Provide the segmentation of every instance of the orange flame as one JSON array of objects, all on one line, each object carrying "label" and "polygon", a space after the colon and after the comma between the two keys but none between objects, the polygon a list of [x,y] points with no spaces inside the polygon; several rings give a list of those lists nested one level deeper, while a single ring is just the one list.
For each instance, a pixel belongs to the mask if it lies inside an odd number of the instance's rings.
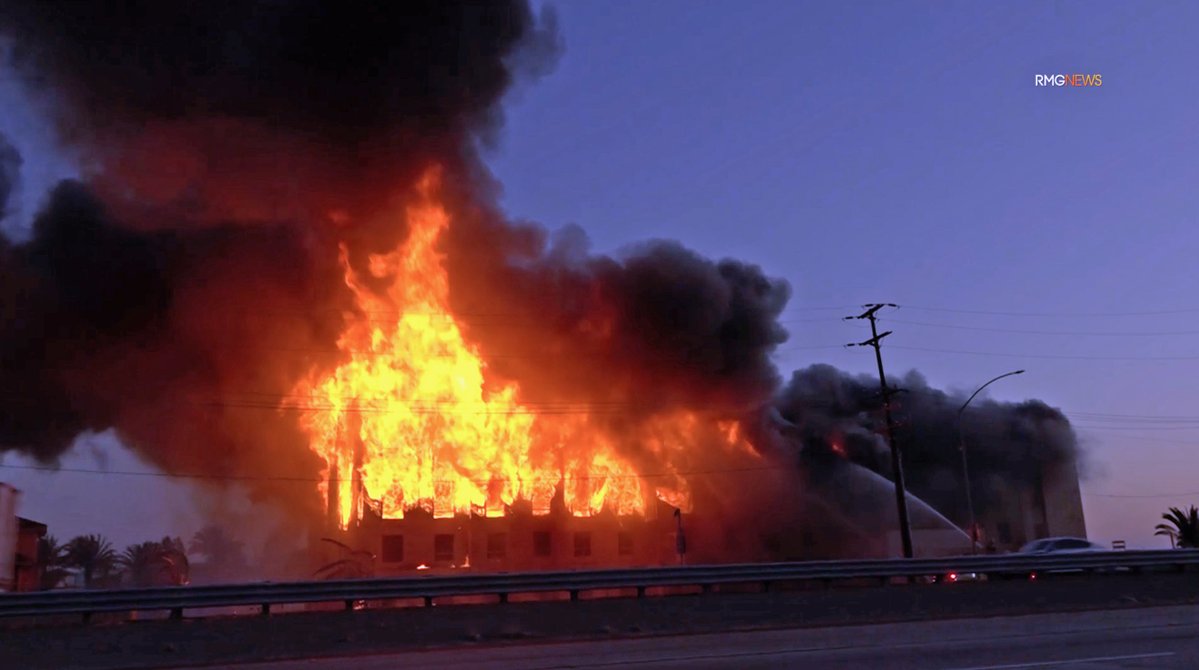
[{"label": "orange flame", "polygon": [[[335,495],[343,527],[352,518],[357,500],[353,489],[356,470],[366,490],[381,501],[385,517],[402,517],[406,509],[422,508],[439,517],[471,512],[497,516],[518,499],[530,503],[535,514],[546,514],[560,486],[567,510],[581,517],[607,510],[623,515],[642,514],[655,497],[687,510],[691,496],[685,480],[670,473],[640,473],[620,454],[604,431],[590,425],[587,414],[539,413],[519,402],[517,385],[484,385],[486,367],[477,348],[466,341],[450,310],[448,277],[436,242],[450,224],[449,215],[438,199],[438,178],[435,170],[421,180],[417,201],[405,210],[409,238],[393,252],[370,256],[368,268],[374,280],[391,279],[384,294],[369,288],[349,263],[344,245],[341,253],[345,282],[354,294],[360,312],[350,317],[337,344],[345,359],[332,373],[314,373],[295,386],[286,404],[300,410],[300,422],[314,451],[327,462],[323,480],[334,482],[336,492],[322,484],[323,496]],[[646,452],[661,462],[672,462],[694,437],[696,417],[683,414],[651,421],[641,439]],[[717,433],[730,442],[741,441],[735,427],[721,426]]]}]

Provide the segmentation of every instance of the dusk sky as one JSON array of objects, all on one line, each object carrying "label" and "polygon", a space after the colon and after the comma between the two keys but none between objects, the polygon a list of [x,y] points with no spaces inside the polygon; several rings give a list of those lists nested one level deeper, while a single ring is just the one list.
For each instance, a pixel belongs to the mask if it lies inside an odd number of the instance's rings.
[{"label": "dusk sky", "polygon": [[[874,373],[870,351],[842,346],[869,337],[864,322],[842,322],[865,302],[895,302],[902,308],[885,314],[885,363],[896,376],[916,368],[935,386],[968,392],[998,374],[1023,367],[1028,373],[995,383],[989,396],[1006,400],[1039,398],[1069,415],[1086,450],[1083,497],[1090,538],[1148,547],[1165,546],[1152,530],[1167,506],[1199,504],[1199,413],[1193,398],[1199,366],[1199,297],[1195,297],[1199,165],[1197,3],[1037,2],[591,2],[554,3],[566,49],[555,71],[511,94],[503,136],[486,158],[503,188],[502,204],[508,215],[554,227],[578,223],[605,253],[650,238],[673,238],[706,255],[751,261],[790,283],[794,295],[783,319],[792,337],[776,354],[781,373],[822,361],[852,372]],[[186,490],[162,478],[21,470],[32,462],[7,455],[0,477],[25,491],[23,514],[48,523],[55,536],[104,531],[118,544],[195,530]],[[12,138],[25,159],[16,225],[27,220],[42,190],[74,169],[7,78],[0,84],[0,131]],[[66,467],[146,470],[135,458],[101,437],[63,460]],[[1102,74],[1101,88],[1034,87],[1035,74]],[[121,528],[106,520],[114,508],[128,511]]]}]

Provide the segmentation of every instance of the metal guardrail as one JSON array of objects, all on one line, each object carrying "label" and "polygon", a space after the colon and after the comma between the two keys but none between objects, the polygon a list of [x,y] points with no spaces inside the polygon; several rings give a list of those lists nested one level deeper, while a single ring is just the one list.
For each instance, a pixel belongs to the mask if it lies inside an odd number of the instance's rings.
[{"label": "metal guardrail", "polygon": [[581,592],[614,589],[634,589],[640,597],[651,587],[696,586],[706,590],[721,584],[761,584],[763,589],[782,582],[857,580],[876,579],[886,584],[897,578],[913,579],[956,572],[995,575],[1019,575],[1065,571],[1098,572],[1108,570],[1185,570],[1199,568],[1199,550],[1165,550],[1157,551],[1119,551],[1056,555],[1027,555],[975,556],[933,559],[898,559],[709,565],[602,570],[440,575],[334,581],[166,587],[100,591],[60,591],[0,594],[0,618],[83,614],[85,618],[95,613],[164,610],[179,618],[185,609],[257,606],[268,615],[272,606],[344,601],[347,610],[362,601],[421,599],[429,606],[438,597],[493,595],[506,602],[510,594],[564,592],[576,600]]}]

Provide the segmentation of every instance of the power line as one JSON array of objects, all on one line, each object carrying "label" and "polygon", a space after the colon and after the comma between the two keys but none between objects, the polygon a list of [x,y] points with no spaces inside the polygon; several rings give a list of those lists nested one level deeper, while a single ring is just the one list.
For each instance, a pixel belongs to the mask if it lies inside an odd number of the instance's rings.
[{"label": "power line", "polygon": [[[1199,355],[1143,356],[1051,354],[1019,352],[1004,352],[952,349],[903,345],[890,345],[894,349],[942,354],[1010,358],[1129,362],[1143,361],[1148,362],[1190,361],[1199,360]],[[282,348],[269,346],[259,347],[231,345],[220,349],[235,348],[250,351],[257,350],[305,353],[331,353],[372,354],[377,352],[355,349]],[[553,353],[525,354],[493,354],[479,353],[478,357],[485,363],[491,360],[520,360],[529,359],[544,360],[556,358]],[[790,345],[778,347],[768,352],[772,355],[798,351],[839,350],[844,348],[844,344],[819,344],[815,345]],[[560,354],[557,358],[590,359],[603,360],[612,354],[599,353],[595,354]],[[644,358],[680,362],[696,360],[696,357],[683,355],[677,356],[657,354]],[[81,366],[49,363],[39,367],[66,371],[87,369]],[[432,358],[453,358],[456,354],[432,354]],[[398,355],[392,356],[396,358],[404,358]]]},{"label": "power line", "polygon": [[[289,317],[306,318],[325,313],[359,315],[369,318],[401,318],[406,316],[455,321],[464,320],[467,325],[540,325],[546,322],[544,314],[513,312],[477,312],[465,311],[431,312],[399,310],[361,310],[331,307],[308,310],[232,310],[232,314],[247,318]],[[1199,313],[1199,307],[1185,307],[1155,310],[1103,311],[1086,312],[1056,311],[1048,312],[964,309],[947,307],[913,306],[904,304],[904,310],[961,315],[1042,318],[1103,318],[1181,315]],[[1146,336],[1197,334],[1199,330],[1131,332],[1055,331],[992,328],[889,319],[895,322],[922,326],[1032,334],[1061,335]],[[780,315],[826,312],[841,312],[857,308],[851,305],[837,306],[798,306],[785,308]],[[788,317],[778,319],[778,323],[831,323],[841,319],[823,318]]]},{"label": "power line", "polygon": [[940,349],[924,347],[900,345],[892,345],[892,348],[913,351],[959,355],[970,355],[994,357],[1046,359],[1107,361],[1184,361],[1199,360],[1199,356],[1098,356],[1059,354],[1042,354],[991,352],[968,350]]},{"label": "power line", "polygon": [[319,478],[292,476],[251,475],[225,475],[198,473],[175,473],[163,471],[112,470],[64,467],[25,465],[0,463],[0,469],[62,473],[97,474],[127,476],[156,477],[178,479],[194,479],[232,481],[277,481],[315,483],[321,483],[328,480]]},{"label": "power line", "polygon": [[935,307],[912,306],[905,305],[905,309],[919,311],[958,314],[1047,318],[1047,317],[1060,318],[1117,317],[1134,317],[1188,314],[1199,313],[1199,307],[1158,310],[1131,311],[1089,312],[1071,312],[1065,311],[1043,312],[997,311]]},{"label": "power line", "polygon": [[[352,481],[347,479],[294,476],[266,475],[238,475],[136,470],[108,470],[81,468],[10,464],[0,463],[0,469],[61,473],[153,477],[180,479],[194,479],[228,481],[273,481],[321,484],[331,481],[337,483]],[[658,479],[680,477],[770,472],[775,471],[795,471],[789,466],[754,466],[750,467],[669,472],[624,474],[620,473],[591,473],[555,477],[558,481],[571,482],[610,479]],[[466,477],[431,480],[432,484],[448,484],[462,482],[470,482],[483,487],[493,481],[503,481],[508,478],[496,478],[478,479]]]},{"label": "power line", "polygon": [[[1119,439],[1124,442],[1133,441],[1140,443],[1153,443],[1157,445],[1165,445],[1177,447],[1187,448],[1199,446],[1199,441],[1175,440],[1149,436],[1137,435],[1120,435],[1118,436],[1104,436],[1104,439]],[[1087,433],[1097,432],[1102,430],[1086,427],[1079,427]]]},{"label": "power line", "polygon": [[[213,313],[255,318],[278,317],[288,317],[307,318],[324,314],[389,318],[401,318],[406,316],[426,318],[433,320],[443,320],[456,321],[460,319],[470,320],[472,325],[478,323],[472,319],[494,318],[514,322],[524,321],[532,323],[542,324],[547,321],[545,313],[523,312],[474,312],[466,310],[422,311],[398,309],[377,309],[365,310],[347,306],[290,310],[280,309],[247,310],[243,309],[215,309]],[[838,312],[856,308],[853,304],[839,306],[790,306],[780,311],[780,316],[793,313]],[[812,321],[822,321],[834,319],[812,319]]]},{"label": "power line", "polygon": [[1122,499],[1152,499],[1199,496],[1199,491],[1172,493],[1148,494],[1118,494],[1082,491],[1082,495],[1092,497],[1098,497]]},{"label": "power line", "polygon": [[1199,421],[1199,415],[1154,415],[1126,414],[1095,412],[1080,411],[1071,411],[1072,415],[1096,417],[1101,418],[1137,419],[1172,420],[1184,420]]},{"label": "power line", "polygon": [[1150,337],[1192,335],[1199,334],[1199,329],[1194,329],[1167,331],[1087,331],[1035,330],[999,328],[903,320],[904,319],[889,319],[890,322],[910,325],[961,330],[992,332],[1014,334],[1026,334],[1059,336],[1090,336],[1113,337]]},{"label": "power line", "polygon": [[1199,430],[1199,426],[1184,426],[1162,427],[1140,426],[1090,426],[1073,422],[1072,424],[1081,429],[1085,429],[1091,431],[1128,431],[1145,430],[1168,431],[1182,431]]},{"label": "power line", "polygon": [[1147,420],[1105,420],[1082,417],[1071,417],[1073,423],[1094,428],[1105,429],[1123,429],[1134,430],[1138,429],[1155,430],[1171,429],[1184,430],[1199,429],[1199,422],[1192,421],[1184,421],[1162,422]]},{"label": "power line", "polygon": [[[1199,441],[1176,440],[1150,436],[1130,435],[1122,435],[1121,438],[1125,440],[1135,440],[1139,442],[1151,442],[1168,445],[1183,447],[1199,446]],[[1087,428],[1088,432],[1096,429]]]}]

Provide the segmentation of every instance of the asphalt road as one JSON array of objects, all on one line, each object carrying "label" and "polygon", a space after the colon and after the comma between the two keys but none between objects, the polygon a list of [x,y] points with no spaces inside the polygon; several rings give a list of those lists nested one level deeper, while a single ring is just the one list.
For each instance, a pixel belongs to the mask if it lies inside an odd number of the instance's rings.
[{"label": "asphalt road", "polygon": [[803,668],[807,670],[883,668],[890,670],[1011,670],[1034,668],[1078,670],[1124,668],[1199,668],[1199,606],[1184,606],[971,619],[659,637],[512,646],[473,646],[444,650],[229,666],[243,670],[329,670],[346,667],[362,670],[402,669],[487,670],[514,668],[532,670],[604,668],[616,667],[710,669]]}]

